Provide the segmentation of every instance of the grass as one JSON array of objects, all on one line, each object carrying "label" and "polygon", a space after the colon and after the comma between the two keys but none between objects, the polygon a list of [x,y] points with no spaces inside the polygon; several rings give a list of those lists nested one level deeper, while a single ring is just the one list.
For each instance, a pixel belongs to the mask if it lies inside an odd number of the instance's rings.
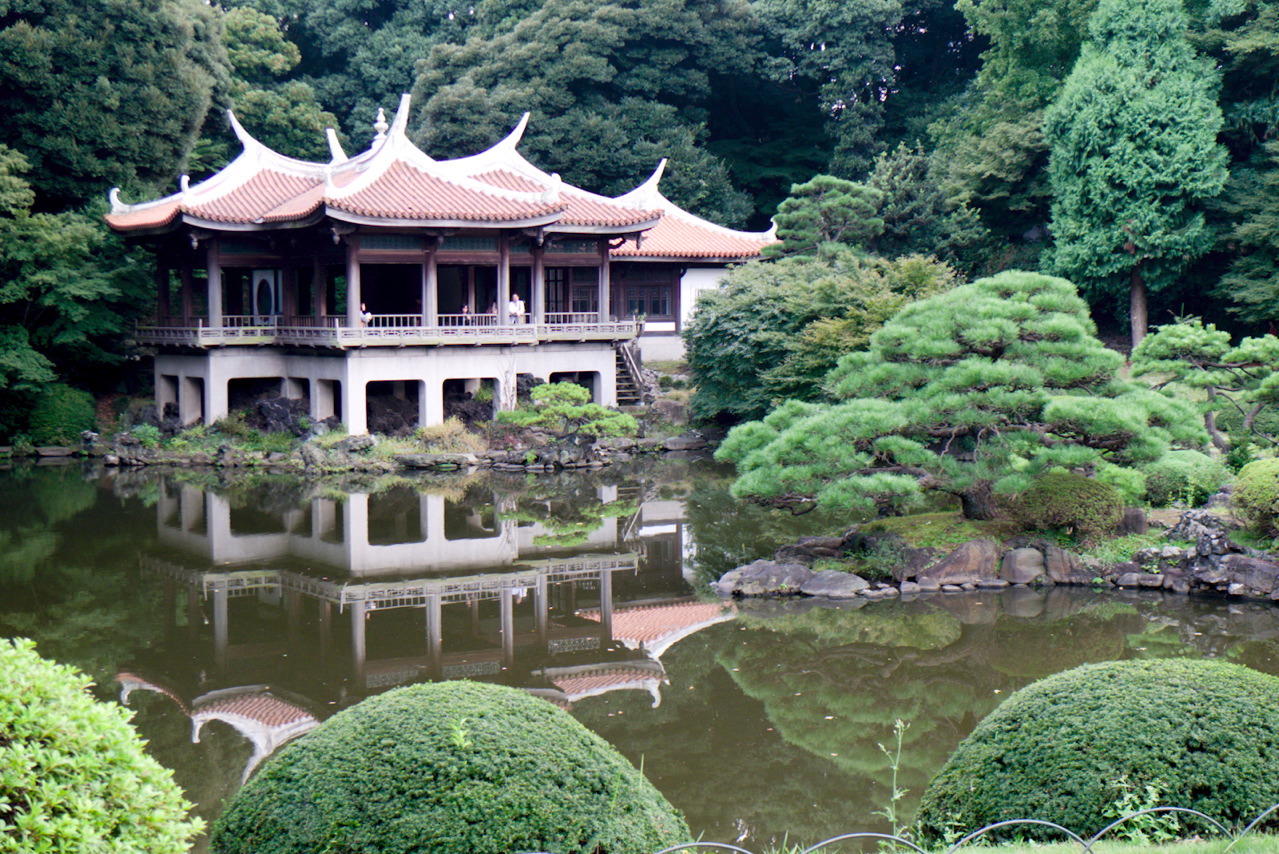
[{"label": "grass", "polygon": [[1138,550],[1145,548],[1173,545],[1183,549],[1192,546],[1189,542],[1168,540],[1162,532],[1152,531],[1144,534],[1132,534],[1103,541],[1080,552],[1082,557],[1094,558],[1105,564],[1111,565],[1131,561]]},{"label": "grass", "polygon": [[880,531],[899,534],[911,547],[922,548],[927,547],[952,548],[974,539],[987,538],[1000,540],[1017,533],[1007,520],[974,521],[966,519],[957,512],[937,512],[873,520],[860,527],[863,533]]}]

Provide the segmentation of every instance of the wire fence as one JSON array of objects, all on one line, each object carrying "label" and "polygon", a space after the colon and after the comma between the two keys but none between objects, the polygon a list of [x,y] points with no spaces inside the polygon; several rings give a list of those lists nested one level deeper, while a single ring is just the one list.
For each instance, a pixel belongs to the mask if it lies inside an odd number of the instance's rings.
[{"label": "wire fence", "polygon": [[[843,843],[872,842],[884,852],[905,851],[920,854],[953,854],[965,848],[976,848],[991,844],[985,837],[996,831],[1006,831],[1015,835],[1017,828],[1045,829],[1061,835],[1062,842],[1078,844],[1080,854],[1092,854],[1094,846],[1110,837],[1118,838],[1123,834],[1125,826],[1131,824],[1137,828],[1147,829],[1151,821],[1161,816],[1179,815],[1196,818],[1221,836],[1222,846],[1219,854],[1228,854],[1239,842],[1252,833],[1279,810],[1279,804],[1274,804],[1236,834],[1216,819],[1196,810],[1179,807],[1157,807],[1139,810],[1118,819],[1087,838],[1061,825],[1048,821],[1032,819],[1009,820],[990,824],[966,835],[945,847],[925,848],[910,840],[897,835],[873,832],[858,832],[838,835],[801,849],[797,846],[765,849],[773,854],[834,854]],[[762,854],[755,851],[728,843],[690,842],[660,850],[654,854],[675,854],[703,852],[732,852],[736,854]],[[1045,840],[1038,838],[1036,844],[1044,844]]]}]

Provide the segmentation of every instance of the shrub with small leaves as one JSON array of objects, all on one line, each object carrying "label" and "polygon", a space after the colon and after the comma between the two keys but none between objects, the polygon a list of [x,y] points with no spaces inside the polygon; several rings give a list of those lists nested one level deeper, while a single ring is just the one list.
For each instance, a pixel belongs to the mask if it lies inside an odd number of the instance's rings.
[{"label": "shrub with small leaves", "polygon": [[1153,506],[1166,506],[1177,501],[1184,501],[1188,506],[1197,507],[1218,491],[1229,479],[1229,472],[1223,464],[1203,453],[1192,450],[1174,450],[1142,468],[1146,476],[1146,498]]},{"label": "shrub with small leaves", "polygon": [[31,412],[28,431],[31,441],[37,445],[63,445],[78,442],[83,431],[92,429],[97,421],[93,398],[87,392],[62,384],[52,384],[44,389],[37,397]]},{"label": "shrub with small leaves", "polygon": [[1276,521],[1279,516],[1279,459],[1271,458],[1248,463],[1240,472],[1231,495],[1234,509],[1257,532],[1267,536],[1275,536],[1279,531]]},{"label": "shrub with small leaves", "polygon": [[88,691],[90,680],[75,669],[40,658],[29,640],[0,641],[0,854],[111,852],[145,852],[149,854],[182,854],[203,830],[203,821],[188,817],[189,806],[168,770],[146,754],[143,742],[129,723],[131,713],[116,704],[97,701]]},{"label": "shrub with small leaves", "polygon": [[[1195,808],[1229,826],[1246,824],[1279,800],[1279,678],[1220,661],[1171,659],[1125,661],[1086,665],[1046,678],[1016,692],[985,718],[961,744],[924,793],[917,823],[927,843],[955,830],[967,832],[1007,819],[1051,820],[1087,837],[1110,823],[1114,805],[1123,799],[1124,787],[1158,790],[1161,805]],[[1021,824],[993,834],[992,842],[1013,833],[1059,841],[1060,834]],[[1203,830],[1202,824],[1187,821],[1187,833]]]},{"label": "shrub with small leaves", "polygon": [[1081,542],[1091,542],[1115,528],[1122,516],[1123,504],[1115,487],[1096,479],[1070,472],[1053,471],[1040,478],[1013,503],[1013,515],[1021,525],[1034,530],[1057,531],[1072,535]]},{"label": "shrub with small leaves", "polygon": [[647,854],[691,839],[684,820],[649,782],[608,744],[552,704],[513,688],[464,681],[409,686],[366,700],[341,713],[277,753],[235,797],[213,829],[211,849],[215,854],[312,854],[316,852],[351,852],[465,854],[541,851],[572,854]]},{"label": "shrub with small leaves", "polygon": [[521,427],[542,429],[555,434],[562,440],[577,435],[592,437],[615,437],[634,436],[638,431],[638,422],[630,415],[590,402],[590,391],[574,383],[559,382],[537,386],[530,391],[531,404],[514,411],[498,412],[497,421]]},{"label": "shrub with small leaves", "polygon": [[140,424],[133,428],[130,433],[139,443],[143,447],[147,449],[154,449],[159,446],[161,439],[161,433],[158,427],[150,424]]}]

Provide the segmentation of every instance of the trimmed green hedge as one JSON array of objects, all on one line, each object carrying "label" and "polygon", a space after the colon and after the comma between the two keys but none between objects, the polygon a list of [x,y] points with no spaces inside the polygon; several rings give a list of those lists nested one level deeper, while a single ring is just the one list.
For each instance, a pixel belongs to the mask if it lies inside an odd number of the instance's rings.
[{"label": "trimmed green hedge", "polygon": [[[1087,665],[1045,678],[1011,695],[964,740],[923,794],[919,815],[921,835],[932,842],[956,831],[965,833],[1002,820],[1030,818],[1053,821],[1086,836],[1111,823],[1105,812],[1120,797],[1119,784],[1125,782],[1140,791],[1148,784],[1158,788],[1160,804],[1197,809],[1227,824],[1248,822],[1279,801],[1279,678],[1224,662],[1181,660],[1129,661]],[[1045,839],[1060,840],[1060,835],[1022,825],[1007,832]]]},{"label": "trimmed green hedge", "polygon": [[647,854],[692,838],[681,816],[642,775],[613,748],[554,705],[513,688],[466,682],[447,682],[401,688],[367,700],[339,714],[272,757],[232,801],[213,829],[212,850],[216,854],[306,854],[323,851],[430,852],[434,854],[498,854],[524,851],[615,854]]},{"label": "trimmed green hedge", "polygon": [[115,852],[142,854],[181,854],[204,828],[203,821],[187,817],[189,807],[170,772],[144,752],[144,743],[128,722],[132,713],[113,703],[99,702],[88,691],[90,680],[74,668],[40,658],[30,640],[0,640],[0,851],[4,854]]},{"label": "trimmed green hedge", "polygon": [[1142,469],[1146,476],[1146,497],[1153,506],[1162,507],[1182,499],[1191,507],[1200,506],[1230,479],[1230,473],[1222,463],[1198,451],[1190,450],[1173,450],[1154,462],[1148,464]]},{"label": "trimmed green hedge", "polygon": [[1082,542],[1094,541],[1104,534],[1113,531],[1122,517],[1123,503],[1116,488],[1100,480],[1069,472],[1053,471],[1042,476],[1013,503],[1013,516],[1023,526],[1032,530],[1059,531],[1071,534]]},{"label": "trimmed green hedge", "polygon": [[1233,508],[1256,531],[1266,536],[1274,536],[1279,530],[1276,521],[1279,517],[1279,459],[1272,458],[1254,461],[1240,469],[1231,497]]}]

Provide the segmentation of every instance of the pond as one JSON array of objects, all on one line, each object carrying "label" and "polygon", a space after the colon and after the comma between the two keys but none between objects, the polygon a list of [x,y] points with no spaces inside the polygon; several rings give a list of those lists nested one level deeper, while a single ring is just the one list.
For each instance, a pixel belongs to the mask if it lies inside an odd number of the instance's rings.
[{"label": "pond", "polygon": [[72,465],[0,471],[0,635],[33,637],[41,653],[89,672],[101,697],[118,699],[136,711],[135,723],[205,817],[211,819],[266,755],[343,708],[394,686],[433,679],[472,678],[521,687],[562,707],[640,766],[702,838],[760,850],[783,840],[807,844],[845,831],[888,829],[880,812],[889,802],[894,720],[906,723],[898,785],[909,790],[900,807],[909,817],[925,785],[964,736],[1009,693],[1037,679],[1086,662],[1139,657],[1220,657],[1279,675],[1279,610],[1266,605],[1143,593],[1009,590],[829,606],[816,603],[725,603],[704,593],[707,581],[798,536],[839,531],[851,521],[773,512],[733,501],[730,472],[703,461],[668,461],[641,467],[540,478],[486,474],[309,482],[267,473],[233,477],[211,472],[96,471]]}]

